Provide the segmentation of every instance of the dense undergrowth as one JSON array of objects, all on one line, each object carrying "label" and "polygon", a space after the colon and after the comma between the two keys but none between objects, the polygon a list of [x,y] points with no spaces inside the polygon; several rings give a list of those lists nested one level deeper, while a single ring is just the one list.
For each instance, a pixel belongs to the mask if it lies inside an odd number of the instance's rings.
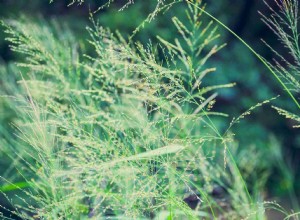
[{"label": "dense undergrowth", "polygon": [[[268,165],[257,167],[255,160],[263,158],[281,164],[282,170],[287,169],[280,154],[280,145],[272,138],[268,156],[251,148],[241,151],[231,129],[255,109],[272,101],[275,97],[261,102],[234,118],[222,132],[214,122],[229,114],[214,111],[214,105],[220,92],[233,87],[234,83],[208,85],[206,78],[218,77],[217,69],[209,65],[208,60],[223,48],[214,17],[211,21],[202,20],[203,13],[207,14],[201,0],[189,1],[158,1],[156,8],[129,38],[100,26],[91,14],[91,27],[87,28],[89,35],[88,43],[93,52],[86,53],[85,48],[67,27],[55,21],[34,21],[24,17],[20,19],[3,21],[3,26],[12,50],[19,56],[19,62],[1,69],[0,73],[5,84],[1,85],[1,111],[5,111],[0,128],[1,154],[12,159],[6,173],[1,175],[1,181],[6,184],[0,189],[13,208],[2,207],[11,213],[11,219],[18,217],[24,219],[212,219],[266,219],[266,210],[273,209],[283,213],[288,218],[297,218],[297,210],[287,211],[275,202],[266,202],[263,194],[265,185],[270,172]],[[272,65],[256,54],[286,88],[291,95],[299,91],[299,54],[297,24],[297,2],[286,0],[283,4],[277,3],[283,14],[263,15],[263,19],[288,47],[294,59],[292,63],[284,58]],[[157,14],[172,10],[173,4],[178,4],[187,11],[185,17],[174,17],[170,20],[181,36],[170,41],[157,36],[158,45],[150,42],[146,45],[134,40],[134,34],[143,30],[143,25],[157,18]],[[299,116],[274,106],[281,114],[299,121]],[[281,28],[280,19],[286,19],[286,27],[293,27],[291,35]],[[297,208],[297,201],[292,191],[291,198]],[[125,9],[134,3],[130,1],[120,9]],[[10,81],[9,73],[15,76],[14,80]],[[108,7],[114,1],[109,1],[104,7]],[[17,188],[21,193],[13,194]]]}]

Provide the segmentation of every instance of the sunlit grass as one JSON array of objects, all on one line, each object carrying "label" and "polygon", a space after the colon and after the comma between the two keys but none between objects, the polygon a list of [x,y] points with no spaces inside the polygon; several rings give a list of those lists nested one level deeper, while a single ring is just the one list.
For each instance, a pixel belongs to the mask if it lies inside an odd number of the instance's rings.
[{"label": "sunlit grass", "polygon": [[[103,219],[109,216],[113,219],[197,219],[201,218],[214,219],[264,219],[266,207],[262,193],[266,177],[260,179],[254,187],[247,186],[245,174],[249,176],[256,166],[249,155],[260,155],[248,149],[246,155],[235,152],[238,145],[230,128],[256,108],[273,100],[267,100],[252,107],[243,114],[233,119],[226,131],[222,133],[214,122],[215,117],[228,117],[225,113],[214,111],[214,104],[217,100],[219,90],[231,88],[235,83],[204,86],[204,80],[217,70],[213,67],[208,66],[207,61],[226,45],[217,45],[216,40],[220,37],[213,22],[202,23],[201,17],[204,12],[223,26],[219,21],[206,12],[200,0],[181,2],[186,11],[186,18],[173,17],[172,22],[182,36],[170,42],[157,35],[160,45],[143,45],[133,40],[133,35],[129,40],[98,25],[92,17],[92,26],[86,29],[90,34],[89,44],[93,47],[93,55],[85,54],[73,34],[66,28],[61,32],[63,27],[55,21],[50,24],[44,20],[40,22],[35,22],[25,18],[18,20],[8,20],[3,23],[12,50],[22,57],[12,71],[18,82],[9,82],[1,91],[3,100],[16,115],[11,127],[12,133],[5,133],[6,125],[0,125],[0,132],[8,141],[1,141],[4,150],[15,162],[12,168],[17,174],[8,173],[2,177],[6,185],[1,186],[0,190],[15,208],[11,212],[24,219]],[[173,3],[167,4],[159,0],[156,10],[150,17],[168,9]],[[192,209],[184,199],[191,195],[195,195],[197,205]],[[13,197],[7,194],[17,189],[22,193]],[[0,73],[8,79],[7,69]],[[287,218],[296,216],[285,211]],[[264,59],[257,55],[260,60],[269,68]],[[262,172],[267,177],[269,172]],[[239,168],[242,163],[244,171]],[[272,207],[280,208],[274,203]],[[77,1],[80,5],[84,1]],[[114,1],[109,1],[107,6]]]}]

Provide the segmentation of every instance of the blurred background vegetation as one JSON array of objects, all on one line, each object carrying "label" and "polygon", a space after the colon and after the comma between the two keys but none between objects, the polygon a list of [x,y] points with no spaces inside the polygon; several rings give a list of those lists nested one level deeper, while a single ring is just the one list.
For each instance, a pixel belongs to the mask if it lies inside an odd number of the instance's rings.
[{"label": "blurred background vegetation", "polygon": [[[268,200],[278,199],[286,204],[292,191],[294,198],[300,197],[300,140],[299,131],[292,128],[293,123],[278,115],[270,104],[259,108],[233,128],[236,138],[240,142],[238,151],[245,152],[240,154],[241,158],[237,158],[240,165],[246,168],[249,160],[244,161],[242,156],[247,157],[252,154],[255,171],[247,178],[247,182],[256,181],[266,172],[271,175],[266,179],[265,195]],[[212,74],[206,84],[216,84],[234,82],[238,83],[235,87],[220,92],[215,108],[230,115],[228,119],[221,118],[217,123],[221,129],[226,129],[232,117],[240,115],[252,106],[269,98],[280,95],[273,103],[293,112],[296,108],[275,80],[268,72],[245,47],[224,29],[219,28],[220,38],[221,43],[227,43],[226,47],[210,60],[209,66],[217,68],[217,74]],[[70,1],[55,1],[49,5],[49,0],[0,0],[0,19],[4,20],[12,18],[17,19],[23,16],[28,17],[37,22],[49,21],[55,19],[69,27],[85,52],[90,53],[90,49],[87,43],[88,34],[85,27],[91,25],[88,13],[94,11],[103,3],[98,0],[88,0],[86,4],[67,6]],[[211,0],[207,0],[207,10],[226,24],[258,51],[261,55],[270,60],[272,59],[272,54],[260,40],[262,38],[278,50],[283,50],[276,38],[260,20],[258,12],[270,13],[262,1],[244,0],[225,0],[216,2]],[[123,11],[119,11],[126,1],[120,0],[115,3],[109,8],[100,11],[94,15],[94,19],[104,26],[110,28],[114,31],[119,30],[123,35],[128,36],[142,23],[147,16],[155,7],[156,1],[135,0],[135,4]],[[169,40],[179,35],[174,27],[170,25],[170,20],[174,15],[179,16],[185,12],[179,7],[175,7],[166,13],[158,16],[153,22],[147,23],[133,38],[147,44],[150,38],[153,45],[157,43],[156,35],[160,35]],[[11,81],[16,81],[17,75],[13,70],[11,64],[18,59],[17,55],[11,52],[6,41],[4,32],[0,28],[0,69],[10,75]],[[9,111],[9,106],[0,99],[0,121],[5,127],[7,133],[12,132],[10,124],[15,116],[13,112]],[[0,176],[6,173],[12,162],[4,153],[0,153]],[[2,84],[9,83],[0,79],[0,92]],[[0,139],[6,139],[3,135]]]}]

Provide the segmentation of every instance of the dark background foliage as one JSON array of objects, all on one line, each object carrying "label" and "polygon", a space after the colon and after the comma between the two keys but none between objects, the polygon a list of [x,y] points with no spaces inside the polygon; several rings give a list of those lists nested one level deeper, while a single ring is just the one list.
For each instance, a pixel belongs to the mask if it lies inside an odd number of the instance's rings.
[{"label": "dark background foliage", "polygon": [[[279,106],[283,106],[292,112],[296,108],[272,76],[244,46],[229,33],[221,28],[218,29],[221,35],[220,42],[229,44],[218,55],[214,56],[208,65],[217,67],[217,73],[210,77],[208,84],[235,82],[238,83],[234,88],[220,91],[216,106],[217,110],[230,114],[229,118],[218,122],[219,126],[225,129],[233,116],[238,116],[249,108],[257,103],[280,94],[281,95],[274,103]],[[256,151],[260,151],[267,157],[268,151],[272,149],[272,137],[276,139],[282,148],[282,155],[286,168],[291,172],[288,176],[275,161],[267,161],[269,168],[272,172],[267,184],[266,193],[268,198],[280,197],[284,201],[292,185],[299,190],[295,193],[300,196],[300,179],[299,170],[300,142],[298,131],[292,128],[293,123],[278,115],[270,104],[257,109],[239,124],[233,128],[241,150],[245,150],[253,145]],[[268,15],[269,11],[261,0],[227,0],[217,1],[207,0],[207,10],[226,24],[240,36],[248,42],[251,46],[268,60],[272,60],[272,54],[260,40],[262,38],[278,50],[283,50],[276,38],[271,32],[260,20],[258,10]],[[29,17],[36,21],[56,19],[68,25],[82,45],[86,45],[87,34],[85,27],[92,24],[89,20],[89,12],[96,10],[103,1],[89,0],[85,4],[68,6],[69,1],[57,0],[50,4],[47,0],[0,0],[0,19],[19,18],[23,16]],[[126,36],[130,35],[155,7],[156,1],[135,0],[135,4],[123,11],[118,11],[125,1],[117,1],[108,9],[103,10],[94,15],[95,19],[102,25],[110,28],[114,31],[118,30]],[[157,43],[156,36],[159,34],[170,40],[178,35],[170,23],[170,18],[174,15],[183,14],[182,8],[176,6],[164,15],[160,15],[151,23],[146,23],[145,27],[133,38],[147,44],[150,38],[152,43]],[[0,62],[2,67],[18,59],[10,50],[2,29],[0,29]],[[12,114],[0,112],[1,123],[9,124]],[[4,155],[0,155],[0,174],[5,172],[7,159]],[[264,162],[261,158],[256,161],[258,167],[264,169]],[[89,48],[84,46],[85,52],[89,54]],[[6,83],[0,79],[0,86]],[[259,168],[257,172],[259,177]]]}]

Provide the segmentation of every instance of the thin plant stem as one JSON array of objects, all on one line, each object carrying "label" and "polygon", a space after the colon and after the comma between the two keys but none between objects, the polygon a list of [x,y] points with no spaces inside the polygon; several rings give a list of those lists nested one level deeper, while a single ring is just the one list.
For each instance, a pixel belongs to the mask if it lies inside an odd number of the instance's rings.
[{"label": "thin plant stem", "polygon": [[196,7],[200,10],[205,14],[215,21],[221,26],[224,28],[235,37],[251,51],[262,63],[272,74],[284,89],[296,105],[300,110],[300,105],[299,103],[291,92],[288,88],[275,72],[272,69],[264,59],[264,58],[257,53],[250,45],[232,30],[226,25],[221,21],[211,14],[204,9],[196,5],[192,2],[190,0],[186,0],[188,3]]}]

